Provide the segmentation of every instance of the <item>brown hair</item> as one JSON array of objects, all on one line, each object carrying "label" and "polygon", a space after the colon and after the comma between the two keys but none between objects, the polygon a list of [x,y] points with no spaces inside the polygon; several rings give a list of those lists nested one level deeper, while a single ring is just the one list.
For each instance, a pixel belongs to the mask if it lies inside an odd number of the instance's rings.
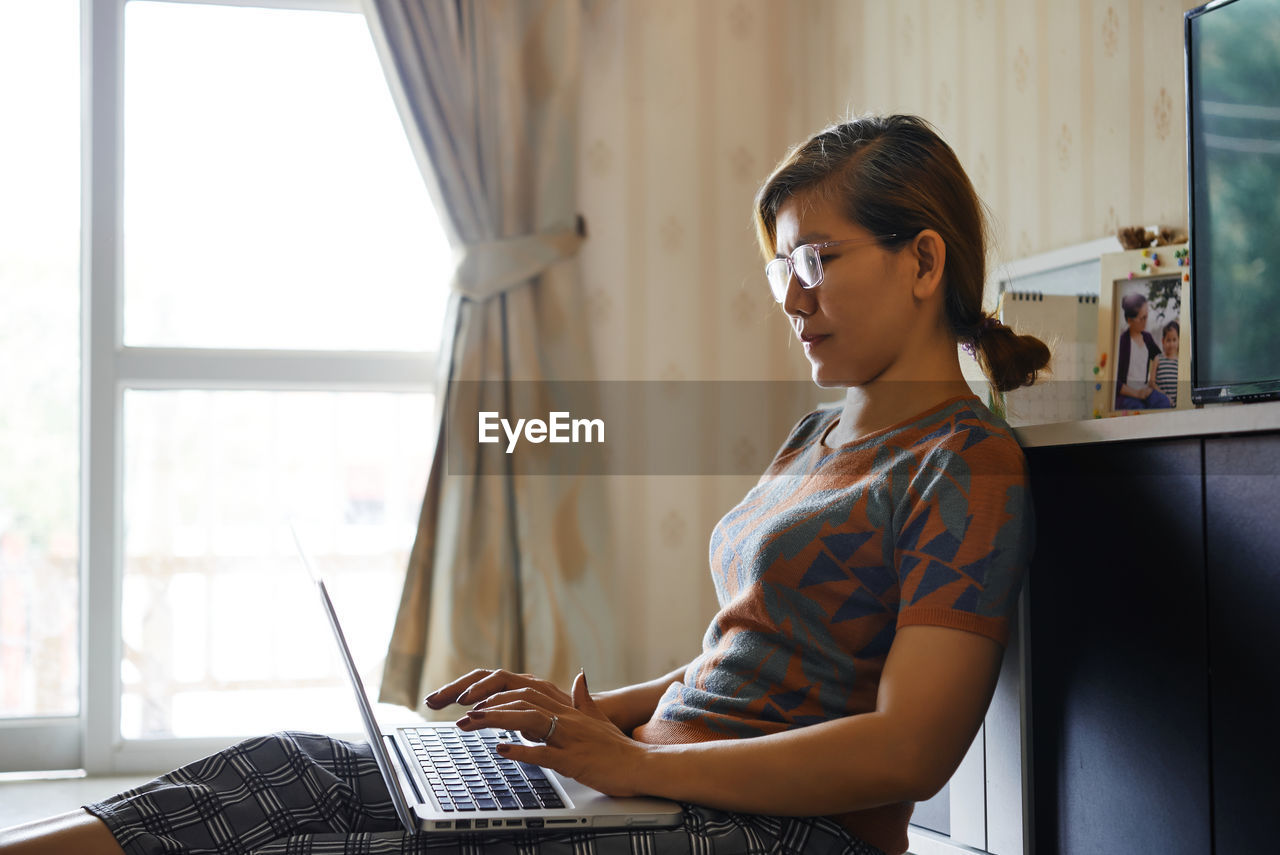
[{"label": "brown hair", "polygon": [[982,204],[956,156],[928,122],[914,115],[865,116],[825,129],[791,150],[758,191],[755,204],[757,233],[763,255],[773,259],[776,249],[776,216],[784,202],[799,193],[816,192],[842,203],[844,217],[875,235],[898,235],[880,242],[886,249],[900,248],[922,230],[933,229],[942,237],[947,249],[944,271],[945,309],[949,326],[959,342],[972,347],[984,372],[999,392],[1031,384],[1050,359],[1048,347],[1034,336],[1020,335],[984,314],[981,303],[986,275],[987,224]]}]

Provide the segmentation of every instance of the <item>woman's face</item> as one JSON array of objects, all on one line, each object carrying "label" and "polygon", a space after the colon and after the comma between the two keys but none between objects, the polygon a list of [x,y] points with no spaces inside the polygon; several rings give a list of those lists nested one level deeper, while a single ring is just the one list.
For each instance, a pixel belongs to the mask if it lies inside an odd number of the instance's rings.
[{"label": "woman's face", "polygon": [[1177,358],[1179,350],[1179,334],[1176,329],[1170,328],[1165,332],[1162,340],[1163,352],[1165,357],[1171,359]]},{"label": "woman's face", "polygon": [[1149,303],[1143,303],[1136,316],[1132,318],[1128,318],[1127,322],[1131,335],[1138,337],[1146,328],[1149,315]]},{"label": "woman's face", "polygon": [[859,386],[893,374],[892,367],[900,361],[913,317],[910,277],[904,275],[910,252],[893,253],[877,245],[868,231],[849,222],[832,203],[816,195],[793,197],[780,207],[776,220],[776,250],[779,257],[787,257],[798,245],[850,239],[865,241],[821,250],[823,280],[817,288],[803,289],[798,278],[792,275],[783,306],[810,363],[814,382],[821,386]]}]

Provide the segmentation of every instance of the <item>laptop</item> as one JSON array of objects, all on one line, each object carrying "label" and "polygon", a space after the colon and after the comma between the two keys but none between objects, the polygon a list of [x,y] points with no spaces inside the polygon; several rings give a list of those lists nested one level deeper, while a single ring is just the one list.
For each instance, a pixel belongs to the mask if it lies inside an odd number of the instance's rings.
[{"label": "laptop", "polygon": [[300,556],[317,589],[357,701],[365,732],[402,824],[408,832],[485,832],[570,831],[586,828],[618,829],[680,826],[684,816],[679,803],[663,799],[611,797],[543,767],[513,761],[498,754],[494,747],[504,741],[525,742],[517,732],[491,729],[467,732],[447,722],[430,722],[386,730],[379,728],[324,581],[316,572],[295,530],[292,534]]}]

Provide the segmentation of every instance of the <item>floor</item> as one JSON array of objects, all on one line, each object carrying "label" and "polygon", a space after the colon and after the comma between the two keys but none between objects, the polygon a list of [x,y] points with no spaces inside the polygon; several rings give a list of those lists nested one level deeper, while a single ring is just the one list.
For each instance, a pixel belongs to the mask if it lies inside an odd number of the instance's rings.
[{"label": "floor", "polygon": [[86,803],[95,801],[133,787],[146,781],[148,777],[103,777],[99,778],[66,778],[43,780],[0,780],[0,829],[76,809]]}]

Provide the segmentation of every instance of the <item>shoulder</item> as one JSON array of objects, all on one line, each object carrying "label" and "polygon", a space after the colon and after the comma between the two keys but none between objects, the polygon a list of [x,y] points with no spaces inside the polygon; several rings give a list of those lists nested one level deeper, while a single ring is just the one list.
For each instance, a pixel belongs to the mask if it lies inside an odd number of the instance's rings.
[{"label": "shoulder", "polygon": [[1027,482],[1025,457],[1006,423],[975,399],[962,399],[947,406],[939,415],[944,417],[923,448],[919,467],[895,512],[894,546],[902,592],[898,626],[921,624],[944,626],[981,633],[1003,644],[1007,638],[1008,622],[1034,543],[1034,515]]},{"label": "shoulder", "polygon": [[957,399],[916,423],[916,429],[920,434],[913,444],[913,450],[920,461],[941,468],[961,468],[970,472],[982,471],[1024,476],[1026,467],[1024,454],[1008,424],[974,397]]},{"label": "shoulder", "polygon": [[769,465],[761,477],[761,482],[767,481],[772,477],[789,471],[804,470],[814,465],[822,456],[819,446],[826,432],[839,415],[839,408],[836,404],[821,407],[807,414],[797,422],[781,445],[776,451]]},{"label": "shoulder", "polygon": [[822,406],[810,412],[798,421],[779,450],[779,456],[801,449],[819,442],[826,431],[838,418],[840,410],[838,403]]}]

